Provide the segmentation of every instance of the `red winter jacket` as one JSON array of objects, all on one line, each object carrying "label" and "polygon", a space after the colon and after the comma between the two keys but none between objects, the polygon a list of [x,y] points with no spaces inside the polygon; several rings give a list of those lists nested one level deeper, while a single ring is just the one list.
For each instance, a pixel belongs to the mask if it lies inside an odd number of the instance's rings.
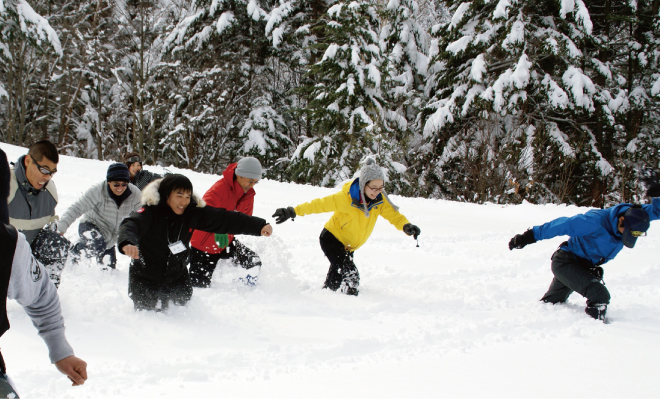
[{"label": "red winter jacket", "polygon": [[[219,180],[204,194],[203,199],[207,205],[218,208],[222,208],[227,210],[240,212],[251,216],[253,212],[253,208],[255,192],[252,188],[245,194],[242,188],[234,178],[234,173],[238,164],[234,163],[229,165],[223,173],[223,177]],[[215,242],[215,234],[198,230],[194,230],[190,243],[192,247],[210,254],[217,254],[222,252],[225,248],[219,248]],[[231,243],[234,236],[229,233],[229,243]]]}]

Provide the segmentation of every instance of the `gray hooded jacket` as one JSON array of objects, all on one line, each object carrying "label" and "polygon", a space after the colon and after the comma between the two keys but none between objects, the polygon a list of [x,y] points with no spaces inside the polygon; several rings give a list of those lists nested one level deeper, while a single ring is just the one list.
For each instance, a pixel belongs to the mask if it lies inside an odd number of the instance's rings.
[{"label": "gray hooded jacket", "polygon": [[91,223],[99,229],[105,240],[107,250],[116,244],[119,226],[126,217],[139,208],[142,193],[138,187],[130,183],[128,186],[131,192],[130,196],[123,201],[119,208],[108,192],[108,185],[107,181],[103,181],[91,187],[78,201],[77,201],[68,208],[57,224],[57,227],[60,232],[65,233],[71,224],[83,214],[84,216],[81,222]]}]

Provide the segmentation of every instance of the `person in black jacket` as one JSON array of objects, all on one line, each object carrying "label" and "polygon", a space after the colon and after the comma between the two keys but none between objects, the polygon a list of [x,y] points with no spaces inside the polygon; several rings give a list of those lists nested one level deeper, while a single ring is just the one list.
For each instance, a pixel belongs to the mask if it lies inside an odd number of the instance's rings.
[{"label": "person in black jacket", "polygon": [[136,310],[165,310],[171,300],[175,305],[185,305],[192,295],[192,285],[187,267],[189,255],[189,243],[194,229],[223,234],[240,234],[270,236],[273,228],[263,219],[208,206],[200,199],[192,195],[193,189],[192,184],[188,178],[179,174],[170,174],[149,184],[142,193],[143,207],[134,212],[121,223],[119,230],[118,247],[120,252],[133,258],[129,270],[129,295],[133,301]]}]

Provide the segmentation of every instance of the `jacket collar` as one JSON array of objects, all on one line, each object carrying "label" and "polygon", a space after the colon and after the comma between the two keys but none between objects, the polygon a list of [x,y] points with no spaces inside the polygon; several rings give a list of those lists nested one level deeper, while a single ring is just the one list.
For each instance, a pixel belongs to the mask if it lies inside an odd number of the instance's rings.
[{"label": "jacket collar", "polygon": [[25,165],[24,163],[26,155],[22,155],[14,165],[14,169],[17,182],[22,189],[34,195],[38,195],[40,192],[45,191],[47,186],[50,181],[51,180],[47,181],[41,189],[37,189],[32,186],[27,178],[26,173]]},{"label": "jacket collar", "polygon": [[[152,181],[142,190],[141,201],[141,205],[149,206],[150,205],[158,205],[160,202],[160,195],[158,191],[163,178]],[[204,200],[195,193],[193,192],[191,200],[191,204],[195,203],[195,206],[200,208],[205,207],[206,204]]]},{"label": "jacket collar", "polygon": [[232,163],[227,167],[223,173],[223,178],[228,182],[230,182],[229,187],[234,193],[234,195],[238,194],[237,201],[244,196],[252,196],[256,194],[255,189],[251,188],[246,192],[244,193],[242,188],[234,178],[235,172],[236,166],[237,168],[237,163]]}]

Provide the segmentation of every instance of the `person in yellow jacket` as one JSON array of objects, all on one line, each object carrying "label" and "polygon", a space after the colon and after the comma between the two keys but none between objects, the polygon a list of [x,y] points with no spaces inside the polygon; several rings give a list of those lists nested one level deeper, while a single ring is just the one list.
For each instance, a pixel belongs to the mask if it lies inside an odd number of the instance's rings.
[{"label": "person in yellow jacket", "polygon": [[293,207],[280,208],[273,214],[278,224],[295,217],[318,213],[335,212],[322,231],[320,237],[320,245],[331,264],[323,287],[350,295],[358,296],[359,280],[359,273],[353,261],[353,252],[363,245],[371,235],[379,215],[382,216],[398,229],[415,238],[421,233],[419,227],[412,225],[391,201],[384,190],[384,173],[372,158],[368,158],[357,179],[346,183],[338,193]]}]

